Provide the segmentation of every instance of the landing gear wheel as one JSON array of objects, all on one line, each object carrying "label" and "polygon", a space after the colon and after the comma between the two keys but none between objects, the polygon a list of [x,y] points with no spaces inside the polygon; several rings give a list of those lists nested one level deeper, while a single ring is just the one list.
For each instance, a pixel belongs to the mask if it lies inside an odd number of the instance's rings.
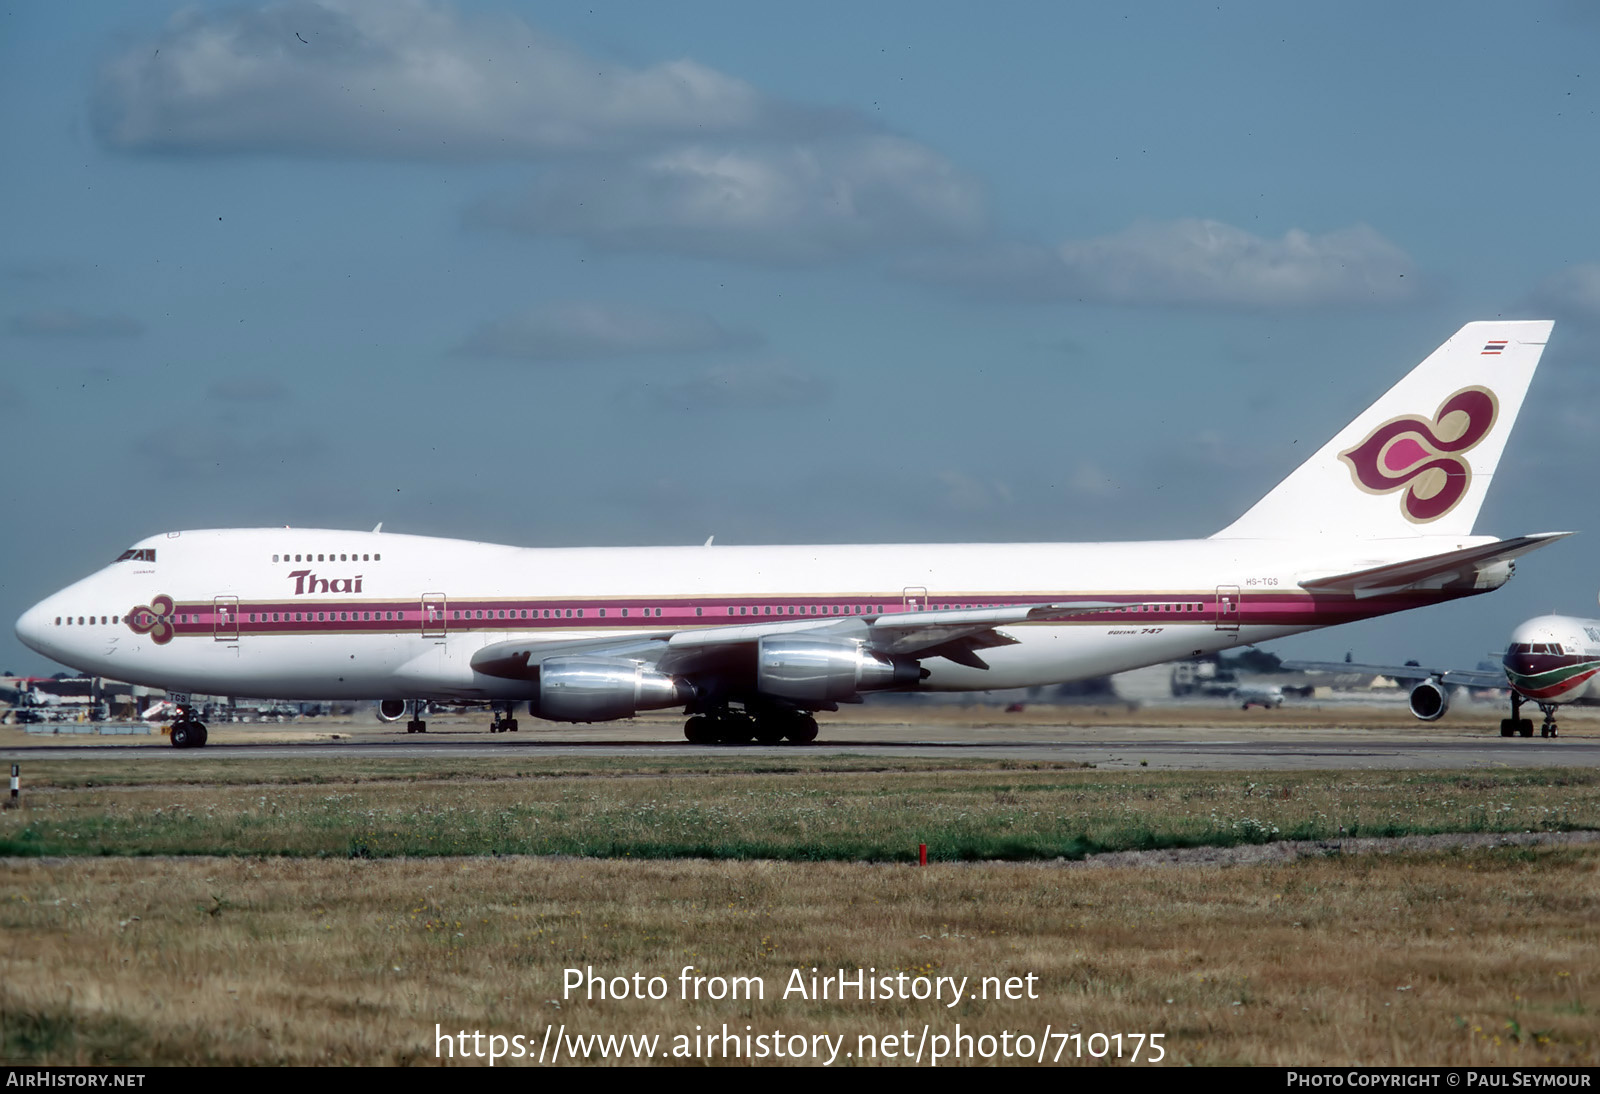
[{"label": "landing gear wheel", "polygon": [[193,743],[192,747],[202,747],[206,745],[208,738],[208,734],[207,727],[202,723],[194,723],[196,734],[196,738]]},{"label": "landing gear wheel", "polygon": [[807,744],[815,741],[819,731],[815,718],[808,714],[797,718],[788,729],[786,735],[789,740],[796,744]]},{"label": "landing gear wheel", "polygon": [[724,744],[740,744],[752,742],[755,735],[755,722],[748,714],[729,712],[716,719],[717,739]]},{"label": "landing gear wheel", "polygon": [[193,723],[186,720],[181,720],[173,723],[170,728],[169,739],[172,746],[181,749],[192,747],[195,737],[193,730]]},{"label": "landing gear wheel", "polygon": [[413,719],[407,723],[406,733],[426,733],[426,721],[418,719]]},{"label": "landing gear wheel", "polygon": [[777,745],[785,738],[789,719],[771,715],[763,716],[755,719],[754,735],[756,742],[763,745]]},{"label": "landing gear wheel", "polygon": [[518,722],[514,717],[505,719],[502,724],[502,732],[518,732]]},{"label": "landing gear wheel", "polygon": [[691,743],[700,744],[708,744],[713,743],[717,740],[717,736],[712,719],[704,715],[695,715],[687,720],[684,727],[685,738]]},{"label": "landing gear wheel", "polygon": [[[1540,704],[1540,708],[1544,715],[1544,720],[1541,729],[1541,737],[1551,738],[1557,735],[1556,713],[1557,709],[1556,704]],[[1528,721],[1528,730],[1522,735],[1531,737],[1531,721]]]},{"label": "landing gear wheel", "polygon": [[1510,738],[1516,735],[1518,728],[1518,722],[1512,719],[1502,719],[1500,725],[1500,736],[1504,738]]}]

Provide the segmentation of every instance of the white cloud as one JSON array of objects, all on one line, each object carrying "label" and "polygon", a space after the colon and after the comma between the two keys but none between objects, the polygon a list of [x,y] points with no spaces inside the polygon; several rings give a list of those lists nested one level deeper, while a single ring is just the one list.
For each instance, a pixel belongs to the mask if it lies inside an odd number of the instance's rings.
[{"label": "white cloud", "polygon": [[142,334],[145,328],[139,321],[123,315],[91,315],[70,308],[36,310],[15,315],[9,322],[8,328],[12,334],[33,337],[96,338],[132,337]]},{"label": "white cloud", "polygon": [[1533,299],[1537,306],[1547,308],[1560,315],[1588,319],[1600,319],[1600,264],[1591,263],[1571,266],[1544,280],[1535,291]]},{"label": "white cloud", "polygon": [[487,203],[471,212],[473,222],[537,234],[573,236],[601,249],[654,250],[782,263],[822,261],[878,249],[913,247],[971,239],[983,232],[985,215],[980,187],[933,150],[909,140],[885,134],[856,134],[798,142],[684,146],[637,159],[550,171],[519,196]]},{"label": "white cloud", "polygon": [[935,477],[943,489],[943,502],[947,507],[968,512],[984,511],[1013,504],[1014,499],[1013,492],[1009,485],[997,479],[982,477],[958,470],[945,470],[936,473]]},{"label": "white cloud", "polygon": [[284,401],[290,397],[290,390],[278,377],[247,374],[212,383],[206,393],[208,399],[225,403],[256,403]]},{"label": "white cloud", "polygon": [[465,355],[516,358],[545,362],[601,359],[655,353],[710,351],[750,347],[760,342],[754,334],[727,329],[708,316],[701,313],[592,302],[565,302],[543,306],[484,324],[458,350]]},{"label": "white cloud", "polygon": [[641,140],[837,125],[847,116],[777,104],[743,81],[685,58],[636,68],[596,59],[510,15],[464,15],[435,0],[286,0],[254,8],[187,9],[175,16],[159,39],[131,47],[101,68],[95,104],[98,132],[113,147],[142,152],[261,152],[429,157],[516,157],[563,150],[635,146]]},{"label": "white cloud", "polygon": [[910,263],[904,272],[919,279],[944,282],[976,292],[1041,299],[1075,298],[1135,305],[1145,304],[1275,308],[1350,303],[1390,303],[1410,298],[1416,291],[1415,265],[1403,251],[1370,227],[1358,225],[1317,236],[1296,228],[1273,240],[1218,221],[1188,218],[1164,222],[1141,222],[1117,234],[1081,241],[1069,241],[1052,248],[1023,244],[999,244]]},{"label": "white cloud", "polygon": [[832,385],[823,378],[778,361],[755,361],[715,365],[681,380],[646,381],[627,388],[622,394],[624,399],[646,398],[659,405],[686,410],[766,410],[816,406],[826,403],[832,394]]}]

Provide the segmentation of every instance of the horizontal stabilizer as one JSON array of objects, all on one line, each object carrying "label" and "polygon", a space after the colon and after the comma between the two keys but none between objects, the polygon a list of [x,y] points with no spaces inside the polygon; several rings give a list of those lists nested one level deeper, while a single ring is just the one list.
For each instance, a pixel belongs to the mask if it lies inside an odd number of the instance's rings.
[{"label": "horizontal stabilizer", "polygon": [[1535,534],[1351,572],[1300,581],[1302,587],[1313,592],[1346,593],[1359,598],[1395,592],[1415,587],[1441,588],[1457,584],[1476,584],[1479,576],[1486,568],[1496,563],[1508,561],[1573,534],[1569,531]]}]

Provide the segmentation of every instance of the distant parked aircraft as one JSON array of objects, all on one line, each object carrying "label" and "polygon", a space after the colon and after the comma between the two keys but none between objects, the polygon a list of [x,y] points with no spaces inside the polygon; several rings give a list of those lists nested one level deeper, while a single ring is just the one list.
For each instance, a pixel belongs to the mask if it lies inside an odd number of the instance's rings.
[{"label": "distant parked aircraft", "polygon": [[1501,736],[1532,737],[1533,721],[1519,716],[1524,701],[1536,704],[1544,715],[1540,737],[1558,737],[1556,716],[1559,705],[1600,701],[1600,620],[1548,614],[1527,620],[1514,629],[1502,660],[1502,672],[1444,669],[1417,665],[1393,666],[1327,662],[1285,662],[1283,667],[1290,670],[1373,673],[1414,681],[1409,708],[1418,719],[1434,722],[1447,712],[1452,686],[1510,688],[1511,717],[1501,721]]}]

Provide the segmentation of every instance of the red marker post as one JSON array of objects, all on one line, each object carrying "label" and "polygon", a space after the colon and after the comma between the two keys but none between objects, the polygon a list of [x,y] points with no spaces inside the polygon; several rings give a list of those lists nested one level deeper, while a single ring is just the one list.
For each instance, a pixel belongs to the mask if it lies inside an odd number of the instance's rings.
[{"label": "red marker post", "polygon": [[927,866],[927,846],[924,842],[919,845],[919,865],[923,867]]}]

